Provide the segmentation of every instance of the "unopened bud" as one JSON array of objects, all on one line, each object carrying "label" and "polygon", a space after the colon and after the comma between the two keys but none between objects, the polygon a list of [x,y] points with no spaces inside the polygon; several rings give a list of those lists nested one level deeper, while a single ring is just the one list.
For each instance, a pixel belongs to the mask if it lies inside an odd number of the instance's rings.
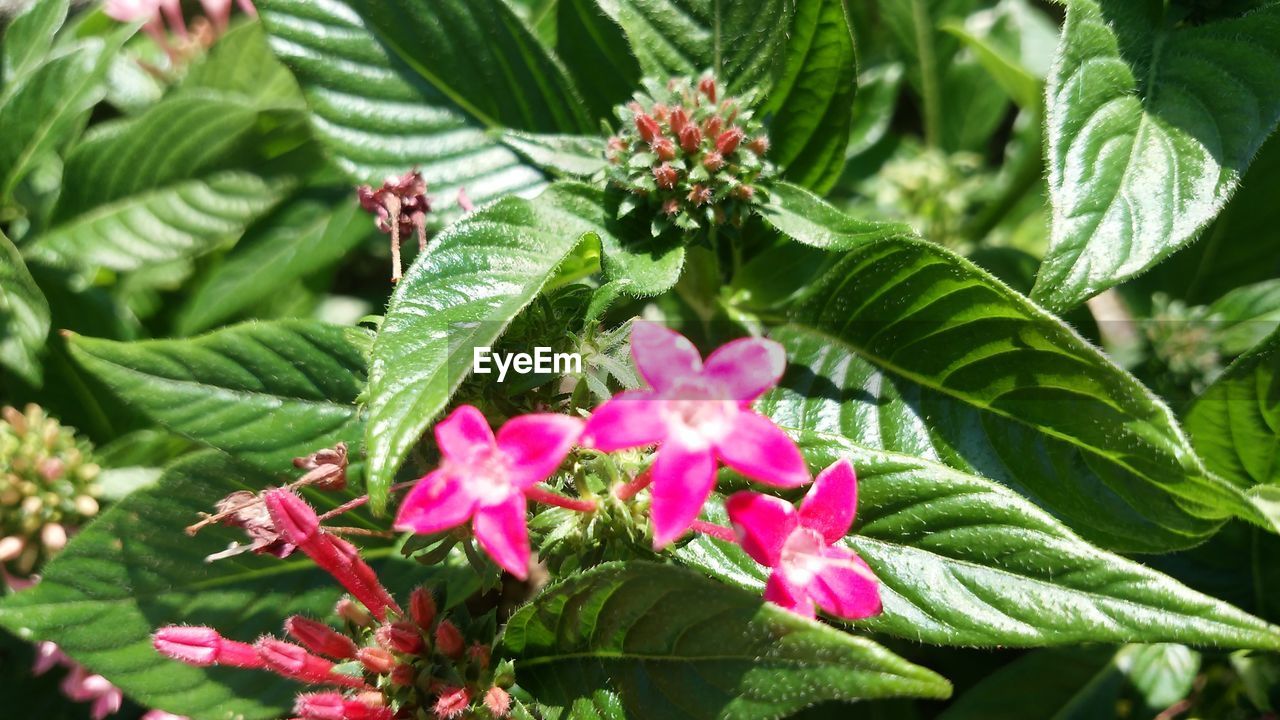
[{"label": "unopened bud", "polygon": [[405,687],[411,687],[415,685],[417,672],[413,665],[407,663],[403,663],[395,666],[391,671],[390,675],[392,683]]},{"label": "unopened bud", "polygon": [[223,638],[215,629],[199,626],[168,626],[157,631],[153,636],[153,647],[163,655],[190,665],[201,667],[217,664],[246,668],[259,668],[264,666],[253,646]]},{"label": "unopened bud", "polygon": [[424,649],[424,643],[417,626],[407,622],[397,622],[381,625],[375,632],[375,638],[380,645],[389,650],[411,655],[419,653]]},{"label": "unopened bud", "polygon": [[723,168],[725,163],[723,158],[719,152],[711,151],[704,156],[702,163],[704,168],[710,172],[714,173]]},{"label": "unopened bud", "polygon": [[410,612],[413,619],[421,629],[429,632],[434,624],[437,612],[437,607],[433,596],[430,591],[425,588],[419,587],[412,592],[410,599]]},{"label": "unopened bud", "polygon": [[448,720],[460,717],[465,713],[470,704],[470,696],[467,690],[461,687],[447,687],[442,690],[433,708],[434,713],[440,718]]},{"label": "unopened bud", "polygon": [[56,552],[61,550],[67,544],[68,538],[65,528],[59,523],[47,523],[41,530],[41,542],[47,552]]},{"label": "unopened bud", "polygon": [[712,116],[704,121],[703,128],[704,134],[709,137],[715,137],[719,135],[723,127],[722,121],[719,116]]},{"label": "unopened bud", "polygon": [[82,516],[87,517],[95,516],[98,512],[100,507],[97,501],[93,497],[86,495],[79,495],[74,500],[74,505],[76,512]]},{"label": "unopened bud", "polygon": [[356,657],[369,672],[379,675],[383,675],[392,671],[396,666],[396,660],[390,652],[380,647],[361,647],[356,652]]},{"label": "unopened bud", "polygon": [[651,117],[642,112],[637,114],[634,121],[641,138],[646,142],[652,142],[660,133],[660,128],[657,122]]},{"label": "unopened bud", "polygon": [[675,187],[679,177],[679,173],[674,167],[667,163],[664,163],[657,167],[653,168],[653,174],[658,187],[665,189],[670,189]]},{"label": "unopened bud", "polygon": [[495,686],[489,689],[485,694],[483,700],[484,705],[495,718],[503,718],[507,716],[511,707],[511,697],[506,691],[499,687]]},{"label": "unopened bud", "polygon": [[698,88],[708,99],[712,103],[717,102],[717,90],[716,83],[713,77],[709,76],[705,76],[698,82]]},{"label": "unopened bud", "polygon": [[345,720],[347,716],[344,711],[345,699],[341,694],[334,692],[301,694],[296,697],[293,713],[302,720]]},{"label": "unopened bud", "polygon": [[679,213],[680,209],[680,203],[674,198],[668,198],[662,205],[663,213],[669,216],[673,216]]},{"label": "unopened bud", "polygon": [[474,643],[468,647],[467,654],[469,660],[477,666],[483,669],[488,669],[492,652],[488,646],[478,643]]},{"label": "unopened bud", "polygon": [[738,185],[734,190],[734,195],[744,201],[753,199],[754,194],[754,190],[751,186],[745,185]]},{"label": "unopened bud", "polygon": [[19,556],[25,548],[26,542],[21,536],[8,536],[0,539],[0,562],[8,562]]},{"label": "unopened bud", "polygon": [[452,659],[457,659],[461,657],[464,651],[464,640],[460,631],[453,623],[447,620],[442,620],[437,627],[435,633],[435,644],[440,653]]},{"label": "unopened bud", "polygon": [[736,126],[730,128],[719,135],[716,140],[716,149],[722,156],[726,156],[734,152],[744,138],[744,134],[742,130]]},{"label": "unopened bud", "polygon": [[687,125],[689,121],[688,115],[683,107],[678,107],[671,111],[669,119],[669,123],[670,130],[678,136]]},{"label": "unopened bud", "polygon": [[700,184],[695,184],[686,198],[696,206],[700,206],[710,201],[712,197],[712,193],[710,189]]},{"label": "unopened bud", "polygon": [[335,613],[352,624],[361,627],[366,627],[373,623],[373,617],[361,606],[349,598],[344,597],[337,602],[335,606]]},{"label": "unopened bud", "polygon": [[757,156],[762,156],[766,154],[770,146],[767,136],[761,135],[752,139],[748,144],[749,149]]},{"label": "unopened bud", "polygon": [[352,639],[338,632],[327,625],[295,614],[286,620],[284,627],[287,634],[312,652],[335,659],[349,659],[355,656],[356,646]]},{"label": "unopened bud", "polygon": [[663,137],[658,137],[650,144],[658,158],[664,161],[669,161],[675,159],[675,145],[669,138]]},{"label": "unopened bud", "polygon": [[679,137],[681,148],[688,153],[693,153],[697,152],[701,145],[702,139],[702,134],[700,129],[694,124],[687,124],[679,132]]},{"label": "unopened bud", "polygon": [[363,687],[364,683],[361,679],[333,672],[334,663],[310,653],[303,647],[270,637],[263,637],[253,646],[267,668],[285,677],[309,683],[346,685],[352,687]]}]

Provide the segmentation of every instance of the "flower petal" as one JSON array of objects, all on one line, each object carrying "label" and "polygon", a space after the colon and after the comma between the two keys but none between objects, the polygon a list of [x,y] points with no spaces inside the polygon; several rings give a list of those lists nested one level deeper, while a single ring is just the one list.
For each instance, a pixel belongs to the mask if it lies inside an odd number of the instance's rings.
[{"label": "flower petal", "polygon": [[690,448],[676,442],[666,442],[660,447],[651,470],[653,478],[651,515],[654,527],[654,548],[661,548],[680,537],[697,517],[715,482],[715,460],[710,450]]},{"label": "flower petal", "polygon": [[631,338],[632,354],[639,372],[653,389],[660,391],[672,388],[679,380],[697,375],[703,368],[701,355],[692,342],[679,333],[652,322],[638,321],[632,325]]},{"label": "flower petal", "polygon": [[819,473],[800,506],[799,513],[802,524],[819,532],[828,544],[834,543],[847,534],[854,520],[857,500],[857,483],[855,471],[849,460],[841,459]]},{"label": "flower petal", "polygon": [[807,589],[808,594],[826,612],[834,616],[854,620],[873,616],[882,612],[882,603],[878,583],[869,567],[863,560],[851,551],[844,548],[832,547],[823,552],[823,556],[833,561],[814,578]]},{"label": "flower petal", "polygon": [[654,394],[646,391],[627,391],[614,396],[596,409],[588,420],[581,441],[584,446],[607,452],[652,444],[662,439],[666,433],[666,424],[662,416]]},{"label": "flower petal", "polygon": [[583,430],[583,421],[572,416],[550,413],[521,415],[507,422],[500,430],[497,436],[497,444],[512,461],[512,482],[521,487],[526,487],[546,479],[556,470],[576,443]]},{"label": "flower petal", "polygon": [[803,588],[796,587],[789,582],[781,571],[774,571],[767,581],[763,597],[764,599],[798,615],[809,618],[815,618],[815,610],[813,602]]},{"label": "flower petal", "polygon": [[450,460],[466,461],[477,446],[492,446],[495,441],[494,436],[487,421],[479,409],[469,405],[463,405],[454,410],[448,417],[436,424],[434,432],[441,453]]},{"label": "flower petal", "polygon": [[810,477],[801,454],[795,443],[768,419],[750,410],[742,410],[735,416],[730,434],[716,443],[716,452],[725,464],[744,475],[770,485],[787,488],[800,486],[810,482]]},{"label": "flower petal", "polygon": [[530,550],[526,520],[526,498],[517,492],[504,502],[479,509],[475,514],[473,525],[474,535],[482,547],[499,566],[520,580],[527,579]]},{"label": "flower petal", "polygon": [[458,526],[470,517],[477,501],[459,480],[437,469],[423,477],[409,492],[401,503],[394,525],[395,530],[427,534],[438,532]]},{"label": "flower petal", "polygon": [[728,499],[725,506],[730,521],[741,546],[756,562],[771,567],[778,565],[783,544],[798,524],[798,519],[794,506],[782,499],[751,492],[737,492]]},{"label": "flower petal", "polygon": [[766,391],[776,385],[782,376],[786,365],[786,354],[782,345],[774,341],[761,338],[742,338],[723,345],[708,356],[703,372],[703,376],[714,381],[727,392],[728,398],[749,404]]}]

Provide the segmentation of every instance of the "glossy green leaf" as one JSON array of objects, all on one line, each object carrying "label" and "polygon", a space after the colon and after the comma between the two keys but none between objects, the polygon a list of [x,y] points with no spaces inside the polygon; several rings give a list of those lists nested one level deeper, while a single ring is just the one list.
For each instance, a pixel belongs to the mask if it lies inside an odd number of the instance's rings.
[{"label": "glossy green leaf", "polygon": [[565,706],[581,702],[604,690],[611,696],[607,704],[620,705],[628,718],[673,718],[737,720],[778,718],[822,701],[871,699],[901,696],[947,697],[951,686],[936,674],[903,660],[871,641],[793,615],[750,594],[676,567],[639,562],[603,565],[549,587],[512,617],[503,635],[503,645],[515,657],[519,683],[542,703]]},{"label": "glossy green leaf", "polygon": [[844,2],[840,0],[800,0],[794,12],[783,69],[769,96],[765,111],[774,113],[769,125],[770,159],[782,167],[784,176],[793,182],[821,194],[826,192],[837,180],[843,168],[852,122],[852,111],[857,84],[857,57]]},{"label": "glossy green leaf", "polygon": [[463,218],[435,238],[428,251],[420,255],[397,286],[375,342],[370,370],[367,446],[369,457],[369,490],[375,507],[384,507],[391,482],[403,459],[432,421],[444,410],[453,392],[470,371],[474,347],[491,346],[504,332],[509,322],[534,298],[587,233],[599,234],[602,228],[591,220],[602,212],[599,203],[557,185],[532,202],[509,197]]},{"label": "glossy green leaf", "polygon": [[[892,239],[860,243],[820,280],[791,312],[791,328],[810,352],[819,364],[797,401],[797,411],[865,433],[852,419],[888,407],[892,424],[881,447],[934,457],[1006,482],[1043,505],[1088,538],[1112,549],[1146,551],[1183,547],[1205,538],[1222,519],[1234,514],[1265,525],[1271,522],[1232,485],[1207,473],[1172,414],[1162,402],[1067,326],[963,259],[922,240]],[[902,396],[897,405],[876,398]],[[854,401],[822,411],[842,399]]]},{"label": "glossy green leaf", "polygon": [[[210,450],[172,465],[157,485],[131,495],[74,538],[56,561],[47,566],[39,587],[7,597],[0,605],[0,624],[25,638],[54,640],[71,657],[104,676],[135,700],[198,720],[267,720],[285,713],[300,686],[269,673],[229,668],[196,668],[164,658],[152,649],[150,635],[156,627],[171,624],[211,625],[232,639],[251,642],[264,633],[280,634],[283,619],[294,611],[326,620],[343,589],[300,552],[285,560],[248,553],[206,564],[202,558],[245,536],[215,525],[190,538],[181,529],[231,491],[260,489],[275,478],[251,471]],[[393,547],[384,544],[365,551],[365,557],[399,588],[429,577],[430,572],[403,561]],[[332,508],[350,496],[314,495],[319,509]],[[373,525],[356,515],[344,519],[368,528]]]},{"label": "glossy green leaf", "polygon": [[506,130],[502,135],[503,142],[534,165],[559,176],[588,177],[604,169],[606,164],[603,138],[574,135],[541,135]]},{"label": "glossy green leaf", "polygon": [[46,0],[30,4],[8,24],[4,31],[3,44],[0,48],[0,78],[5,86],[12,83],[40,64],[53,47],[55,35],[65,22],[69,5],[68,0]]},{"label": "glossy green leaf", "polygon": [[850,136],[846,151],[847,159],[851,160],[868,151],[882,140],[888,132],[895,112],[903,79],[903,67],[896,63],[886,63],[861,70],[858,80],[858,92],[853,103]]},{"label": "glossy green leaf", "polygon": [[910,234],[910,228],[900,224],[856,219],[844,213],[804,188],[782,182],[771,188],[768,202],[758,213],[770,226],[798,243],[832,251],[842,251],[873,241]]},{"label": "glossy green leaf", "polygon": [[260,22],[252,21],[235,26],[219,39],[205,58],[191,67],[183,78],[179,91],[207,90],[240,95],[260,108],[301,108],[305,105],[300,88],[290,72],[272,53],[265,30]]},{"label": "glossy green leaf", "polygon": [[1182,22],[1176,10],[1120,0],[1070,0],[1062,44],[1049,82],[1048,163],[1053,215],[1051,244],[1032,297],[1053,310],[1063,310],[1138,274],[1190,242],[1223,207],[1255,153],[1280,118],[1280,5],[1269,2],[1246,15],[1198,24]]},{"label": "glossy green leaf", "polygon": [[554,19],[557,29],[554,45],[557,53],[582,92],[588,109],[593,119],[616,123],[613,108],[628,101],[639,84],[641,76],[640,67],[620,27],[604,13],[595,0],[555,0]]},{"label": "glossy green leaf", "polygon": [[960,39],[990,76],[1021,108],[1036,111],[1043,105],[1043,90],[1050,64],[1050,51],[1057,43],[1057,28],[1045,15],[1025,0],[1006,0],[995,7],[969,16],[964,22],[954,19],[942,22],[941,29]]},{"label": "glossy green leaf", "polygon": [[311,192],[292,199],[247,230],[246,236],[226,259],[212,270],[205,281],[195,290],[179,315],[176,329],[187,335],[207,329],[275,296],[289,283],[333,265],[375,232],[373,222],[348,193]]},{"label": "glossy green leaf", "polygon": [[[1031,647],[1089,642],[1164,641],[1233,648],[1280,649],[1280,629],[1137,563],[1091,545],[1019,495],[994,482],[922,459],[872,450],[835,435],[796,431],[811,465],[819,468],[840,457],[853,461],[858,475],[858,522],[846,543],[863,557],[880,580],[885,612],[856,625],[914,641],[958,646]],[[736,546],[700,536],[679,552],[682,561],[753,589],[762,590],[765,571]]]},{"label": "glossy green leaf", "polygon": [[663,78],[674,76],[697,76],[710,69],[736,93],[768,84],[785,50],[785,31],[790,27],[794,4],[780,0],[763,0],[748,3],[713,0],[596,0],[600,8],[622,28],[645,75]]},{"label": "glossy green leaf", "polygon": [[275,151],[271,136],[292,146],[300,142],[290,114],[265,115],[237,96],[191,92],[160,103],[141,116],[98,126],[94,134],[76,147],[67,160],[65,182],[50,228],[31,247],[34,254],[80,265],[99,265],[122,271],[198,256],[241,234],[247,225],[279,202],[296,183],[295,175],[269,164]]},{"label": "glossy green leaf", "polygon": [[32,277],[18,250],[4,234],[0,231],[0,363],[33,385],[39,385],[43,377],[43,370],[37,356],[49,333],[51,320],[49,303]]},{"label": "glossy green leaf", "polygon": [[1213,324],[1212,329],[1221,352],[1228,356],[1240,355],[1257,345],[1280,327],[1280,278],[1252,284],[1239,286],[1216,300],[1208,307]]},{"label": "glossy green leaf", "polygon": [[289,467],[291,459],[343,441],[358,448],[361,430],[354,401],[363,388],[365,360],[342,328],[313,321],[285,321],[240,324],[189,340],[157,340],[126,343],[76,336],[71,339],[72,354],[79,363],[129,404],[168,429],[274,472]]},{"label": "glossy green leaf", "polygon": [[1276,331],[1258,346],[1237,360],[1197,398],[1187,413],[1185,423],[1197,450],[1212,471],[1244,487],[1260,484],[1280,484],[1280,331]]}]

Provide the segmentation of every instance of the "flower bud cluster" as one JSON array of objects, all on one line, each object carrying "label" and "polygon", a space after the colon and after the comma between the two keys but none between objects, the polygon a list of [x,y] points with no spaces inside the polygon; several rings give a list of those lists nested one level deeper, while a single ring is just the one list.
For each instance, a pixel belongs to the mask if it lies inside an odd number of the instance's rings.
[{"label": "flower bud cluster", "polygon": [[664,85],[646,81],[647,92],[638,93],[634,100],[617,110],[622,129],[607,142],[608,178],[611,183],[628,191],[631,195],[619,211],[622,215],[644,206],[653,213],[652,229],[655,236],[673,226],[688,232],[726,223],[741,225],[752,205],[761,201],[759,181],[771,173],[771,166],[763,159],[770,143],[759,122],[754,121],[748,97],[721,97],[719,85],[713,77],[705,76],[696,82],[686,78],[673,79]]},{"label": "flower bud cluster", "polygon": [[35,405],[28,405],[23,412],[8,406],[0,409],[0,563],[20,576],[28,575],[41,563],[64,546],[71,531],[98,513],[100,489],[95,483],[100,472],[99,466],[92,462],[90,445]]}]

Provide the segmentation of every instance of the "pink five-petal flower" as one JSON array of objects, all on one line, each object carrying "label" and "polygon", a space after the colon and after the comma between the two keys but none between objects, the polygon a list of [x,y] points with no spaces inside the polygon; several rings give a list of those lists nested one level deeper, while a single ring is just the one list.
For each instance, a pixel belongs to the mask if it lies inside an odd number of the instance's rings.
[{"label": "pink five-petal flower", "polygon": [[656,443],[661,444],[652,468],[654,543],[659,549],[682,535],[699,513],[715,482],[716,459],[746,476],[777,487],[797,487],[811,479],[796,444],[771,422],[751,409],[750,404],[778,382],[786,365],[783,347],[770,339],[746,338],[733,341],[712,352],[705,362],[691,342],[680,334],[652,323],[638,321],[631,332],[632,351],[637,367],[653,390],[623,392],[596,409],[584,432],[584,444],[606,452]]},{"label": "pink five-petal flower", "polygon": [[420,480],[403,500],[394,525],[399,530],[427,534],[450,529],[471,519],[474,534],[479,543],[500,567],[520,579],[527,578],[530,551],[526,521],[526,490],[554,473],[577,441],[583,426],[578,418],[554,414],[528,414],[508,421],[495,437],[482,413],[474,406],[462,406],[435,426],[435,436],[443,458],[440,467]]},{"label": "pink five-petal flower", "polygon": [[840,460],[819,474],[798,510],[782,499],[749,492],[736,493],[726,502],[726,510],[743,549],[756,561],[773,569],[765,589],[765,599],[800,615],[813,618],[816,605],[831,615],[849,619],[859,619],[879,614],[882,609],[878,583],[867,564],[850,550],[833,545],[847,533],[853,522],[856,505],[856,475],[848,460]]}]

